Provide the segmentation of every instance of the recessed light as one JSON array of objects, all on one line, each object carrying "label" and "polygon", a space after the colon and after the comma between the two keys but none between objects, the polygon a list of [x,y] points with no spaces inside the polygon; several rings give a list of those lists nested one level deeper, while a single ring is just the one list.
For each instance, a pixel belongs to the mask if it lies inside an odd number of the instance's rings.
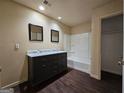
[{"label": "recessed light", "polygon": [[45,10],[44,6],[40,5],[39,8],[41,10]]},{"label": "recessed light", "polygon": [[63,19],[61,18],[63,17],[58,17],[59,20]]}]

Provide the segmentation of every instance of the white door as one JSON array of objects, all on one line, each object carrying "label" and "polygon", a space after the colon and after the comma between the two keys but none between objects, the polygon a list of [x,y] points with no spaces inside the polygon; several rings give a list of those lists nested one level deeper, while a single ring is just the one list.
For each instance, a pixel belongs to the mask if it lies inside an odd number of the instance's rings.
[{"label": "white door", "polygon": [[[123,77],[123,85],[122,89],[123,93],[124,93],[124,29],[123,29],[123,62],[122,60],[123,66],[123,75],[122,73]],[[124,18],[123,17],[123,22],[124,22]],[[124,27],[124,24],[123,25],[123,26]]]},{"label": "white door", "polygon": [[[123,74],[123,79],[122,82],[123,80],[122,85],[123,83],[122,88],[122,92],[124,93],[124,14],[123,16],[123,62],[122,60],[123,67],[123,71],[122,76]],[[124,8],[124,7],[123,6],[123,8]]]},{"label": "white door", "polygon": [[122,81],[123,81],[122,84],[122,93],[124,93],[124,29],[123,31],[123,59],[121,63],[123,65],[122,76],[123,76]]},{"label": "white door", "polygon": [[[123,62],[122,60],[123,65],[123,69],[122,76],[123,74],[123,79],[122,82],[123,80],[122,85],[123,83],[122,88],[122,92],[124,93],[124,14],[123,16]],[[124,2],[123,3],[124,5]],[[124,7],[123,8],[124,10]]]}]

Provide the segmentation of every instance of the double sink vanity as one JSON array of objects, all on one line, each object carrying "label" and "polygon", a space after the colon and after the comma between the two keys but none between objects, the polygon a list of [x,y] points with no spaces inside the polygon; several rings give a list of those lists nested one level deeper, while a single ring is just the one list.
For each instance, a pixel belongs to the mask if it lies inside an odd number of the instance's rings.
[{"label": "double sink vanity", "polygon": [[28,60],[28,78],[31,85],[34,86],[43,82],[57,75],[58,74],[59,74],[64,71],[67,70],[67,52],[63,51],[51,50],[30,50],[27,52]]}]

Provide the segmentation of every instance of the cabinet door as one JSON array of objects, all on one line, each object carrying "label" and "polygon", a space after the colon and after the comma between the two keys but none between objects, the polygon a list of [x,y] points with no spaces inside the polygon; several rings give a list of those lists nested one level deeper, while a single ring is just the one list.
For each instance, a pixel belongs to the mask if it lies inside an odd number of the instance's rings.
[{"label": "cabinet door", "polygon": [[40,58],[42,57],[38,58],[35,58],[33,64],[33,72],[34,76],[33,74],[34,78],[33,76],[33,82],[34,84],[38,84],[48,79],[50,74],[50,67],[49,60],[48,62],[46,57]]},{"label": "cabinet door", "polygon": [[65,53],[59,55],[59,60],[60,72],[61,72],[67,69],[67,54]]},{"label": "cabinet door", "polygon": [[52,55],[48,56],[51,58],[49,58],[51,66],[50,68],[51,70],[51,75],[52,77],[58,74],[59,72],[59,59],[57,54]]}]

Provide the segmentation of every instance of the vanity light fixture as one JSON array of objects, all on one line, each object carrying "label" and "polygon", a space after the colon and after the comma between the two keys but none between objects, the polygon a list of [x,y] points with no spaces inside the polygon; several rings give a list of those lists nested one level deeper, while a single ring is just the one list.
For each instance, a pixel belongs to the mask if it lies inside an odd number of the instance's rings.
[{"label": "vanity light fixture", "polygon": [[45,7],[42,5],[40,5],[39,8],[41,10],[45,10]]},{"label": "vanity light fixture", "polygon": [[63,19],[61,18],[63,17],[58,17],[59,20]]}]

